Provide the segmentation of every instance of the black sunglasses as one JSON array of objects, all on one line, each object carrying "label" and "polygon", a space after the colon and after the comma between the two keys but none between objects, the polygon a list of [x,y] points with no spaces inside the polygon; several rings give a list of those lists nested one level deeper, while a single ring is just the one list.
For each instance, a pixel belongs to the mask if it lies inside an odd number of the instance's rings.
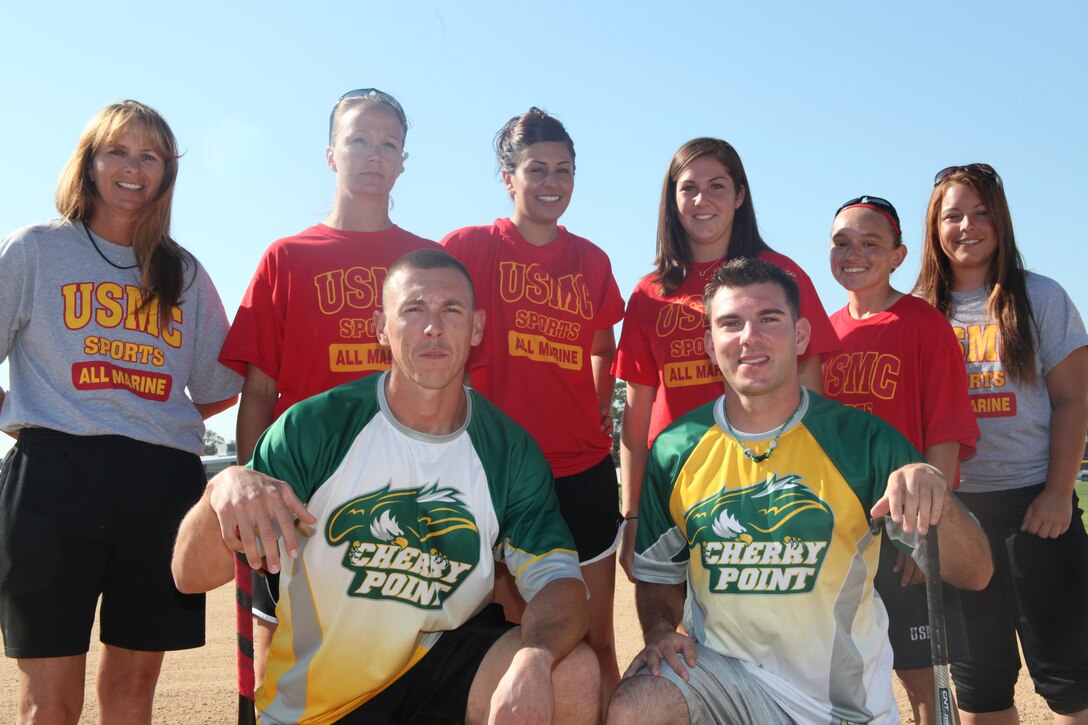
[{"label": "black sunglasses", "polygon": [[852,199],[841,205],[835,213],[835,217],[846,208],[859,206],[871,208],[883,214],[893,224],[893,229],[897,235],[901,233],[901,224],[896,210],[890,202],[880,197],[864,195]]},{"label": "black sunglasses", "polygon": [[981,163],[972,163],[965,165],[955,165],[944,168],[935,175],[934,180],[934,187],[947,179],[952,173],[961,172],[981,176],[996,183],[1000,187],[1002,184],[1001,178],[993,167],[987,164]]},{"label": "black sunglasses", "polygon": [[336,110],[344,100],[352,98],[372,98],[393,110],[402,126],[407,129],[407,119],[402,106],[392,95],[375,88],[362,88],[349,91],[340,96],[330,116],[329,135],[331,141],[335,118]]}]

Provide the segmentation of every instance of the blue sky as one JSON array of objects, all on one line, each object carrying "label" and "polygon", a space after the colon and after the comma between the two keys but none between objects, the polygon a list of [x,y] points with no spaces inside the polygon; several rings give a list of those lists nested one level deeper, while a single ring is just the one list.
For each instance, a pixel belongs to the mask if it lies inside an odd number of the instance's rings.
[{"label": "blue sky", "polygon": [[[414,233],[435,239],[462,225],[486,223],[510,212],[490,146],[495,131],[511,116],[537,104],[561,117],[575,141],[578,165],[576,190],[563,224],[606,250],[625,296],[651,267],[661,180],[671,155],[682,142],[699,135],[721,136],[736,146],[746,166],[760,227],[771,246],[794,259],[810,274],[829,312],[846,300],[827,268],[828,234],[834,209],[845,199],[864,193],[884,196],[898,206],[910,254],[894,281],[909,289],[916,275],[922,218],[935,171],[951,164],[986,161],[1003,175],[1021,250],[1030,269],[1058,279],[1087,314],[1085,231],[1078,223],[1087,201],[1088,145],[1085,141],[1088,5],[1069,1],[1035,5],[1007,2],[907,3],[773,2],[760,3],[558,2],[547,3],[193,2],[174,4],[103,2],[17,3],[3,10],[5,62],[0,69],[0,234],[52,217],[56,178],[87,120],[103,105],[122,98],[138,98],[166,116],[186,153],[181,162],[174,212],[174,236],[206,264],[232,316],[262,251],[272,241],[321,220],[330,206],[334,179],[324,162],[328,113],[339,94],[372,85],[398,96],[411,120],[406,171],[395,187],[393,220]],[[214,418],[210,426],[233,439],[233,412]]]}]

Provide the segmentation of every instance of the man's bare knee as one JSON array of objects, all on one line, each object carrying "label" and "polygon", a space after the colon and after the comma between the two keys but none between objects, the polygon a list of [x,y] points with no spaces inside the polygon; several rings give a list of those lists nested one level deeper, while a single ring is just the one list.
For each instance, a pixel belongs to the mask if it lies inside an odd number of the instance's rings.
[{"label": "man's bare knee", "polygon": [[600,668],[596,652],[583,642],[577,645],[554,669],[552,678],[555,695],[555,712],[554,723],[598,723],[600,718]]},{"label": "man's bare knee", "polygon": [[666,679],[649,675],[637,675],[623,680],[616,689],[609,704],[606,721],[607,725],[689,725],[690,721],[686,702],[677,686]]}]

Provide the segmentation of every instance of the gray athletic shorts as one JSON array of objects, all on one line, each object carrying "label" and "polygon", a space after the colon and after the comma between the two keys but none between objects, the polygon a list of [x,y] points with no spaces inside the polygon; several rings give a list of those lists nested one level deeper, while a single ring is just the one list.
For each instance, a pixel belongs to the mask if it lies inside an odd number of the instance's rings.
[{"label": "gray athletic shorts", "polygon": [[[720,654],[696,642],[696,667],[689,671],[690,681],[685,681],[662,659],[660,667],[662,676],[677,686],[686,701],[691,725],[728,725],[734,723],[757,723],[761,725],[793,725],[794,721],[790,718],[751,674],[741,661]],[[644,667],[638,674],[650,674]]]}]

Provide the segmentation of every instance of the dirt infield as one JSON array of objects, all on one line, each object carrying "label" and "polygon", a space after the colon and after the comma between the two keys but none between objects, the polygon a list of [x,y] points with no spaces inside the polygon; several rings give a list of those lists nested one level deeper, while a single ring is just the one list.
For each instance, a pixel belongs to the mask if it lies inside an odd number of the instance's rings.
[{"label": "dirt infield", "polygon": [[[234,588],[227,585],[209,595],[208,608],[207,644],[204,648],[167,654],[159,684],[154,711],[154,723],[170,725],[228,725],[235,721],[236,705],[234,650]],[[616,615],[617,649],[622,668],[641,647],[641,635],[635,618],[632,586],[621,573],[617,580]],[[1023,723],[1050,723],[1050,714],[1042,700],[1032,692],[1030,679],[1023,672],[1017,690],[1017,702]],[[14,660],[0,659],[0,722],[13,722],[16,697],[16,669]],[[96,705],[93,690],[94,669],[98,649],[96,628],[89,657],[87,699],[80,725],[93,725],[96,717]],[[913,722],[906,701],[897,685],[896,690],[904,723]]]}]

